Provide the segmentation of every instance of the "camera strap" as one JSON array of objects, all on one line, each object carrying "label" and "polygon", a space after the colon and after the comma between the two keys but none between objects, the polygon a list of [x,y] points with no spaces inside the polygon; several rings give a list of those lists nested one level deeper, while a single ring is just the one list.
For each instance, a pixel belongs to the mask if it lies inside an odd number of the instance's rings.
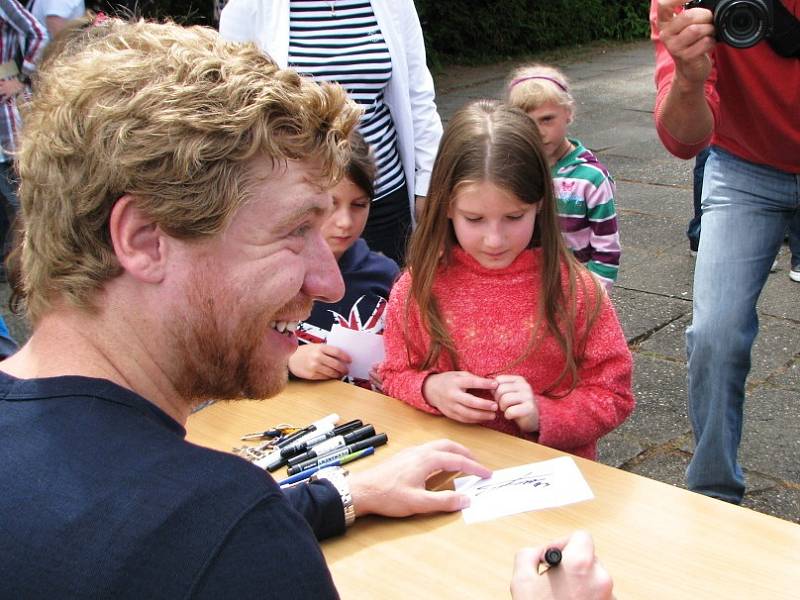
[{"label": "camera strap", "polygon": [[767,40],[775,52],[781,56],[789,58],[800,58],[800,22],[783,4],[780,0],[774,0],[773,4],[774,8],[774,18],[773,29]]}]

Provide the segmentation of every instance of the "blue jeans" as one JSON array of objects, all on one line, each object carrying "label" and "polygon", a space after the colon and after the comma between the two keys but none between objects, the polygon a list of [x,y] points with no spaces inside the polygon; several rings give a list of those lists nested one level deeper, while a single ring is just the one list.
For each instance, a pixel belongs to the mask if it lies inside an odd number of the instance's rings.
[{"label": "blue jeans", "polygon": [[687,232],[687,236],[690,242],[690,249],[696,250],[699,244],[699,240],[701,232],[701,223],[702,211],[701,207],[702,195],[702,190],[704,178],[704,171],[709,152],[709,148],[705,148],[696,156],[693,171],[693,216],[688,225]]},{"label": "blue jeans", "polygon": [[743,473],[737,458],[742,429],[745,381],[751,366],[750,353],[758,328],[756,304],[788,226],[800,209],[800,176],[747,162],[713,146],[705,169],[702,228],[694,276],[693,319],[687,333],[689,414],[696,442],[695,452],[687,470],[687,485],[692,490],[738,504],[743,497],[745,486]]}]

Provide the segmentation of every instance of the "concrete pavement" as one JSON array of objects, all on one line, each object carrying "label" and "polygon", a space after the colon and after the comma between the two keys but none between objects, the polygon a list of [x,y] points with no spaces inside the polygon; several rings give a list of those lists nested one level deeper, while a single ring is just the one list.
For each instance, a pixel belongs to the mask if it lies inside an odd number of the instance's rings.
[{"label": "concrete pavement", "polygon": [[[623,253],[619,278],[612,295],[635,360],[634,385],[638,405],[634,414],[624,425],[601,441],[600,461],[683,488],[684,471],[691,456],[693,441],[686,411],[686,372],[683,334],[690,319],[694,260],[689,256],[685,228],[692,211],[691,162],[676,159],[664,150],[655,133],[652,115],[654,96],[652,47],[648,41],[617,45],[594,45],[545,59],[562,68],[570,79],[577,104],[577,116],[570,133],[599,155],[616,179]],[[740,457],[746,472],[748,489],[744,506],[800,523],[800,339],[800,285],[788,279],[789,260],[788,247],[781,248],[778,271],[770,276],[759,303],[760,332],[753,352],[753,368],[748,379],[745,428]],[[515,62],[485,66],[448,68],[436,77],[439,109],[445,121],[462,104],[481,97],[502,97],[505,78]]]}]

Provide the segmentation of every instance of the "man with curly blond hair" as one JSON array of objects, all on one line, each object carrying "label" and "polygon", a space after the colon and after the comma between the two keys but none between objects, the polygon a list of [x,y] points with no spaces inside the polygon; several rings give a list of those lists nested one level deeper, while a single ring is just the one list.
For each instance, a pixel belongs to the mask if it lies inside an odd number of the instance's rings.
[{"label": "man with curly blond hair", "polygon": [[282,491],[266,473],[241,459],[186,443],[184,425],[191,410],[206,400],[271,396],[286,384],[288,359],[297,346],[293,328],[309,315],[312,300],[336,301],[344,291],[339,271],[320,231],[332,203],[328,188],[339,179],[349,157],[348,136],[358,120],[358,110],[338,86],[320,86],[276,65],[253,46],[224,43],[213,30],[144,23],[126,24],[110,18],[97,26],[73,30],[56,55],[43,64],[25,120],[18,156],[24,232],[21,251],[22,295],[34,331],[24,348],[0,364],[0,579],[4,597],[107,598],[337,597],[316,539],[342,533],[355,517],[372,513],[394,516],[462,508],[466,499],[453,491],[427,492],[423,482],[432,471],[445,470],[489,475],[462,446],[442,439],[401,453],[373,468],[348,478],[341,473]]}]

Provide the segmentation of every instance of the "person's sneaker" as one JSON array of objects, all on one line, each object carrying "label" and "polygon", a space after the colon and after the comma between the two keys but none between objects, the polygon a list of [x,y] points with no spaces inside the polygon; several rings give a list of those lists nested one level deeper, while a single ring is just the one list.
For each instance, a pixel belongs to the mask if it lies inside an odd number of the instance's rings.
[{"label": "person's sneaker", "polygon": [[800,265],[796,266],[793,266],[789,271],[789,276],[791,280],[796,282],[800,282]]},{"label": "person's sneaker", "polygon": [[770,272],[773,273],[777,271],[778,269],[778,259],[776,258],[772,264],[770,268]]},{"label": "person's sneaker", "polygon": [[695,257],[697,256],[697,253],[699,244],[699,240],[697,239],[689,238],[689,252],[690,256]]}]

